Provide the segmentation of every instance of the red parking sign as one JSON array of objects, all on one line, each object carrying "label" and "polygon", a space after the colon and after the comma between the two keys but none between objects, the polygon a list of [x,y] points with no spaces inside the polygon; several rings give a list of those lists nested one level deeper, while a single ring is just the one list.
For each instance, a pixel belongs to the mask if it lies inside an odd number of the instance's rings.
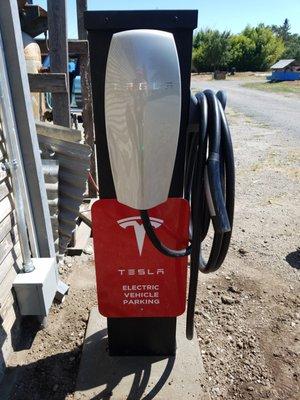
[{"label": "red parking sign", "polygon": [[[173,258],[165,256],[155,249],[146,234],[138,211],[121,204],[116,199],[104,199],[96,201],[92,208],[92,221],[97,283],[98,304],[100,313],[107,317],[173,317],[182,314],[185,309],[186,299],[187,257]],[[189,204],[185,199],[170,198],[164,203],[148,211],[151,223],[161,241],[169,247],[175,249],[185,248],[188,244]]]}]

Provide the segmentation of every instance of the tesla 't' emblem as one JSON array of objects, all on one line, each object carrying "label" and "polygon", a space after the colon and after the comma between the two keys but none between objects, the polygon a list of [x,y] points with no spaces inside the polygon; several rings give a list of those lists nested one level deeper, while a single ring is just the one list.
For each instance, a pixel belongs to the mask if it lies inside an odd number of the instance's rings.
[{"label": "tesla 't' emblem", "polygon": [[[140,256],[142,253],[145,236],[145,230],[142,222],[140,216],[135,216],[133,217],[125,218],[117,221],[117,222],[124,230],[128,227],[133,227],[134,229],[137,245]],[[155,228],[155,229],[159,227],[163,224],[163,220],[156,218],[150,217],[150,221],[153,228]]]}]

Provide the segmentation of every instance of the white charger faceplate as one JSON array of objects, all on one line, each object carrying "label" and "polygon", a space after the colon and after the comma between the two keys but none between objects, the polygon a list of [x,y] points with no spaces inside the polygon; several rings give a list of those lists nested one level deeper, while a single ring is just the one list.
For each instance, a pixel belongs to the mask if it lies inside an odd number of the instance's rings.
[{"label": "white charger faceplate", "polygon": [[174,37],[171,33],[155,30],[140,29],[120,32],[113,35],[110,46],[107,62],[105,84],[105,118],[109,155],[117,199],[121,203],[136,209],[149,209],[167,200],[173,172],[177,148],[180,125],[181,111],[181,82],[179,61]]}]

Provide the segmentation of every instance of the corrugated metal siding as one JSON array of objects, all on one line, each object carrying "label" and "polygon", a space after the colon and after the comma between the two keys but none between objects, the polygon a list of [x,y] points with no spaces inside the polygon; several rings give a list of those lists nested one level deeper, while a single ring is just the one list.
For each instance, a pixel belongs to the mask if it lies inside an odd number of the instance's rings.
[{"label": "corrugated metal siding", "polygon": [[68,244],[76,227],[76,222],[78,215],[80,206],[83,200],[83,195],[86,190],[87,176],[90,166],[90,160],[91,150],[88,145],[66,141],[54,138],[38,135],[39,143],[43,159],[57,160],[59,163],[59,250],[60,255],[64,254]]},{"label": "corrugated metal siding", "polygon": [[[89,146],[40,136],[39,139],[43,157],[49,158],[43,162],[43,167],[54,235],[60,236],[59,251],[63,255],[76,225],[76,220],[86,187],[87,173],[89,169],[89,160],[91,152]],[[7,172],[0,169],[0,382],[4,373],[5,361],[12,350],[12,333],[17,329],[19,320],[16,316],[17,307],[12,292],[12,282],[22,266],[21,250],[18,238],[11,183]],[[2,134],[0,120],[0,163],[6,162],[6,153],[4,140]],[[60,198],[59,205],[59,213],[57,213],[58,197]],[[59,230],[57,224],[57,214],[59,214]],[[58,186],[58,174],[59,176],[59,189]]]},{"label": "corrugated metal siding", "polygon": [[[12,283],[17,273],[20,269],[22,265],[20,246],[18,239],[11,184],[10,179],[6,171],[0,170],[0,381],[4,372],[5,365],[5,361],[12,349],[11,342],[12,328],[15,324],[16,319],[14,299],[12,292]],[[6,162],[6,153],[4,140],[2,134],[0,120],[0,163]]]},{"label": "corrugated metal siding", "polygon": [[59,186],[58,182],[59,176],[58,178],[59,172],[59,162],[56,160],[42,160],[44,179],[45,177],[45,182],[49,207],[51,222],[54,240],[56,254],[58,252],[59,242],[59,231],[58,216]]},{"label": "corrugated metal siding", "polygon": [[272,68],[270,69],[281,69],[285,68],[295,61],[295,59],[283,59],[279,61],[270,67]]}]

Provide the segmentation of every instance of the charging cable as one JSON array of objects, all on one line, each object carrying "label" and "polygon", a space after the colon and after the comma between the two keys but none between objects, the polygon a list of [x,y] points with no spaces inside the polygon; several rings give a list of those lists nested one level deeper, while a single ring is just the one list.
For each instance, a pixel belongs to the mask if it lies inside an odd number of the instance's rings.
[{"label": "charging cable", "polygon": [[[230,131],[225,114],[226,96],[222,90],[215,94],[212,90],[197,93],[192,99],[196,104],[199,130],[190,134],[187,140],[184,191],[184,198],[188,200],[191,208],[190,231],[190,243],[188,247],[180,250],[170,249],[159,240],[151,224],[147,210],[141,210],[140,213],[146,233],[155,248],[165,255],[171,257],[191,256],[187,312],[186,335],[188,339],[193,339],[194,319],[199,270],[204,273],[215,271],[221,266],[227,254],[230,242],[233,222],[234,208],[235,184],[234,158]],[[210,223],[212,223],[214,234],[210,253],[207,261],[203,259],[201,245],[208,233]]]}]

